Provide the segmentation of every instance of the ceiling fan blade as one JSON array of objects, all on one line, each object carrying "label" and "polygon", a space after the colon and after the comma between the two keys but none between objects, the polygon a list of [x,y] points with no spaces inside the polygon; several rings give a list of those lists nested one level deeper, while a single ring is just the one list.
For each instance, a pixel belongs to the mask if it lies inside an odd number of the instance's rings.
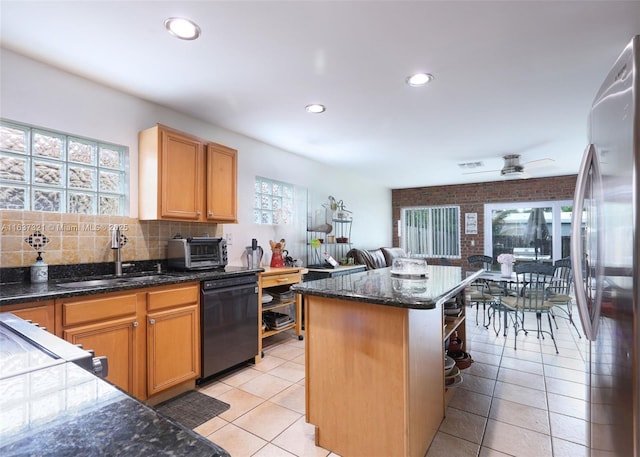
[{"label": "ceiling fan blade", "polygon": [[486,170],[482,171],[478,171],[470,172],[461,173],[464,175],[474,174],[489,173],[498,173],[501,171],[499,170]]},{"label": "ceiling fan blade", "polygon": [[532,168],[545,166],[549,165],[554,162],[555,162],[555,160],[550,158],[546,158],[542,159],[539,159],[524,163],[523,166],[527,168]]}]

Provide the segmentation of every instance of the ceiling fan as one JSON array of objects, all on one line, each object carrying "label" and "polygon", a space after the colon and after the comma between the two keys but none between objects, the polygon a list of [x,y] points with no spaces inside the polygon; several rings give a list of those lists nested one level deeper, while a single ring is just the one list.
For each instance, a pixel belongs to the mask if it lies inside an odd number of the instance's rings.
[{"label": "ceiling fan", "polygon": [[[525,170],[525,166],[527,169],[541,167],[554,162],[554,159],[548,158],[535,160],[524,163],[520,163],[520,154],[510,154],[503,156],[504,162],[503,168],[499,170],[490,170],[467,172],[462,174],[474,174],[499,172],[500,176],[506,179],[525,179],[531,177]],[[465,169],[465,164],[458,164]]]}]

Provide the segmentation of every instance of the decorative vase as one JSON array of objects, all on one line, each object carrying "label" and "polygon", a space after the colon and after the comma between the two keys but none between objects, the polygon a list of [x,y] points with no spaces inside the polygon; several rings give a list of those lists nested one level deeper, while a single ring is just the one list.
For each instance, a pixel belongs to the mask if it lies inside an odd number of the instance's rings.
[{"label": "decorative vase", "polygon": [[510,277],[512,276],[513,268],[513,264],[509,263],[504,263],[502,264],[501,265],[501,273],[502,277]]}]

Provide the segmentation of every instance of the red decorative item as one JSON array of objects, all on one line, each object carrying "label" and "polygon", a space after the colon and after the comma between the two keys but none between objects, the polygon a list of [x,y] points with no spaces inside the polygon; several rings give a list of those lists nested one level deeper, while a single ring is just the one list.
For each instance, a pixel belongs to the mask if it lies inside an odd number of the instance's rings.
[{"label": "red decorative item", "polygon": [[271,259],[270,266],[276,268],[281,268],[285,267],[285,259],[283,255],[283,251],[285,247],[285,240],[281,239],[278,243],[271,240],[269,241],[272,252],[272,256]]}]

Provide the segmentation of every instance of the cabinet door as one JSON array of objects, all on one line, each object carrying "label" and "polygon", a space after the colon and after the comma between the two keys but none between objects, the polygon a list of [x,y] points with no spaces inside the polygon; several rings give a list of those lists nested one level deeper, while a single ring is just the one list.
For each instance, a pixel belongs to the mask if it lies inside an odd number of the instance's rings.
[{"label": "cabinet door", "polygon": [[207,206],[206,219],[212,221],[237,222],[237,151],[233,149],[217,144],[209,144],[207,147],[207,196],[206,194]]},{"label": "cabinet door", "polygon": [[161,218],[197,221],[202,221],[204,173],[204,151],[202,142],[196,139],[173,131],[161,130],[160,159],[160,194]]},{"label": "cabinet door", "polygon": [[153,395],[178,384],[197,378],[200,372],[200,353],[199,306],[195,304],[166,311],[150,313],[147,317],[147,389],[149,396]]},{"label": "cabinet door", "polygon": [[0,307],[0,312],[8,312],[13,314],[22,319],[29,320],[41,327],[42,327],[51,333],[55,333],[54,325],[55,321],[54,303],[51,299],[47,301],[28,303],[23,303],[12,305],[8,305]]},{"label": "cabinet door", "polygon": [[135,368],[137,363],[136,348],[138,323],[133,315],[132,317],[123,318],[77,327],[63,331],[63,338],[74,344],[81,344],[85,350],[94,350],[96,356],[106,356],[108,363],[108,375],[106,379],[132,395],[141,396],[135,389],[137,372]]}]

